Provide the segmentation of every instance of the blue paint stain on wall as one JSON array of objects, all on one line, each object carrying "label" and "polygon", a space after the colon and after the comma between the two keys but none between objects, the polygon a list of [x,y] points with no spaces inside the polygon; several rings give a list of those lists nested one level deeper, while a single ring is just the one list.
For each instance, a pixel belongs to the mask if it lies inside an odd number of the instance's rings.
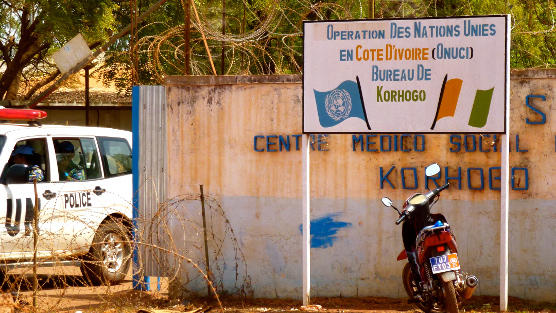
[{"label": "blue paint stain on wall", "polygon": [[[312,220],[310,225],[311,235],[311,248],[324,248],[331,247],[337,238],[336,234],[340,229],[352,226],[352,224],[347,222],[343,222],[335,219],[342,213],[332,213],[320,218]],[[303,225],[300,225],[299,227],[301,234],[303,231]]]}]

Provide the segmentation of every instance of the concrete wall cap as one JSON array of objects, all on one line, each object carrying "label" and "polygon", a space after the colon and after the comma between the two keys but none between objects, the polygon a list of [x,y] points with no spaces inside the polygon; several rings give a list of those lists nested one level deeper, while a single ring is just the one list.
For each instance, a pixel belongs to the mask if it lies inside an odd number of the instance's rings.
[{"label": "concrete wall cap", "polygon": [[[265,84],[288,83],[302,83],[302,75],[223,75],[219,76],[209,75],[203,76],[166,76],[164,83],[165,86],[205,86],[228,85],[254,84],[258,83]],[[511,79],[552,79],[556,78],[556,68],[548,68],[546,69],[515,69],[511,70]]]},{"label": "concrete wall cap", "polygon": [[511,79],[552,79],[556,78],[556,68],[547,68],[545,69],[527,69],[511,70]]},{"label": "concrete wall cap", "polygon": [[225,75],[221,76],[167,76],[164,83],[165,86],[192,86],[215,85],[237,85],[244,84],[263,83],[261,84],[270,83],[274,84],[277,83],[301,83],[302,79],[301,75],[248,75],[240,76]]}]

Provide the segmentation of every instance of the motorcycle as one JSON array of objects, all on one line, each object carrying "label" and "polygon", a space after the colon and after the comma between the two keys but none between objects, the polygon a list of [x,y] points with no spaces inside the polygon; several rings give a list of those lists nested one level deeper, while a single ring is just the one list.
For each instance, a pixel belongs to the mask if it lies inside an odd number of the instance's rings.
[{"label": "motorcycle", "polygon": [[[416,283],[409,261],[404,267],[402,273],[403,285],[411,301],[415,303],[423,312],[443,312],[456,313],[464,300],[470,299],[478,284],[478,277],[466,273],[461,270],[457,253],[457,243],[449,225],[442,214],[430,214],[430,209],[438,200],[442,191],[449,187],[449,183],[423,194],[418,193],[411,196],[405,201],[401,212],[394,206],[392,201],[386,197],[382,198],[383,204],[396,210],[400,217],[394,223],[398,226],[401,222],[418,224],[416,220],[421,219],[428,225],[419,230],[415,242],[415,257],[421,279],[420,283]],[[439,165],[435,163],[425,169],[426,177],[436,176],[440,171]],[[398,256],[398,261],[408,258],[405,248]]]}]

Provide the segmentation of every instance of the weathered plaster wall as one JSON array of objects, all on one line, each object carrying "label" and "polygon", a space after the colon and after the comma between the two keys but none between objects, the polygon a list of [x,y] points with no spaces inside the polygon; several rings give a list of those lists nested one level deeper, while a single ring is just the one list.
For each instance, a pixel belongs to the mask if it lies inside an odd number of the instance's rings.
[{"label": "weathered plaster wall", "polygon": [[[443,195],[433,211],[442,212],[453,226],[460,246],[460,260],[465,271],[475,273],[481,280],[477,294],[498,295],[499,234],[500,204],[497,178],[501,155],[494,151],[501,143],[493,136],[428,135],[417,137],[416,152],[387,151],[387,138],[399,143],[402,135],[382,137],[384,146],[380,147],[381,137],[361,137],[363,144],[351,135],[330,135],[315,140],[315,151],[311,153],[311,201],[312,237],[311,262],[312,296],[404,296],[400,278],[403,262],[396,262],[396,256],[402,249],[401,228],[394,225],[396,214],[391,209],[383,207],[379,199],[386,195],[399,204],[411,194],[425,189],[424,166],[437,161],[443,168],[441,183],[449,176],[456,177],[461,168],[461,180],[450,180],[452,185]],[[168,120],[168,199],[197,192],[200,184],[221,202],[245,259],[245,267],[239,268],[239,275],[250,280],[254,297],[301,297],[301,153],[295,147],[301,133],[302,92],[300,76],[274,76],[269,77],[171,77],[167,80]],[[511,296],[553,301],[556,290],[556,194],[553,182],[556,172],[556,119],[554,102],[556,81],[556,70],[512,72],[511,89],[511,165],[516,168],[510,202],[509,290]],[[219,262],[223,272],[223,288],[232,292],[237,281],[232,263],[237,251],[225,244]],[[403,137],[404,149],[415,150],[413,135]],[[279,137],[290,140],[290,149],[280,151]],[[204,284],[198,280],[189,283],[188,288],[206,290]],[[456,144],[465,140],[468,144],[467,151]],[[418,185],[414,190],[414,173],[418,174]],[[192,233],[189,238],[198,238],[199,234]]]}]

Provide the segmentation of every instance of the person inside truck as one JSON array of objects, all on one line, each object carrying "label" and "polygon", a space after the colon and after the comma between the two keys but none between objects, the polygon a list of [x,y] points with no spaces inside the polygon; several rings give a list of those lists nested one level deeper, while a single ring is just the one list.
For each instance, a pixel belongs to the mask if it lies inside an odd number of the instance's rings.
[{"label": "person inside truck", "polygon": [[23,145],[24,146],[19,146],[15,148],[11,155],[13,159],[13,164],[23,164],[29,166],[29,182],[31,182],[35,179],[39,182],[43,181],[45,176],[44,177],[44,172],[39,165],[32,161],[36,161],[34,150],[31,146]]},{"label": "person inside truck", "polygon": [[58,165],[59,179],[60,181],[77,180],[85,180],[85,172],[83,168],[79,165],[74,163],[73,160],[75,156],[75,149],[72,143],[68,141],[63,141],[56,145],[55,148]]}]

